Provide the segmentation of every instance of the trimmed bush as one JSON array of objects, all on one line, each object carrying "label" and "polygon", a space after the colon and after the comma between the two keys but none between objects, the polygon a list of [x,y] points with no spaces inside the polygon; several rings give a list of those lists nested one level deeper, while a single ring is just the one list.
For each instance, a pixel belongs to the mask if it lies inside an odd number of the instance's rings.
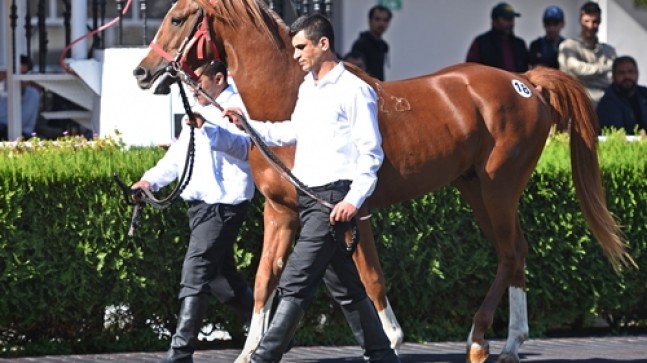
[{"label": "trimmed bush", "polygon": [[[112,139],[102,139],[91,144],[72,138],[53,143],[20,144],[0,150],[0,292],[0,355],[7,356],[167,349],[170,332],[174,330],[179,303],[177,297],[181,266],[188,239],[186,207],[182,201],[163,211],[147,208],[134,238],[126,236],[131,210],[111,177],[115,171],[128,183],[133,183],[165,153],[164,148],[127,148]],[[527,264],[527,287],[531,335],[541,336],[552,330],[589,327],[595,317],[604,317],[617,333],[630,326],[646,326],[647,209],[647,141],[627,143],[621,133],[600,144],[600,157],[609,208],[623,225],[632,256],[641,269],[623,268],[616,274],[586,227],[574,194],[566,136],[551,137],[520,204],[520,216],[530,248]],[[482,236],[470,210],[455,189],[447,187],[429,195],[374,212],[372,221],[392,305],[409,341],[465,340],[472,319],[493,279],[497,263],[492,246]],[[297,335],[299,344],[355,344],[341,312],[322,288]],[[262,242],[262,197],[257,194],[235,250],[240,268],[252,285]],[[234,346],[242,346],[241,324],[228,309],[214,300],[206,321],[232,334]],[[501,301],[491,335],[505,337],[507,326],[507,296]],[[113,308],[110,317],[105,316],[107,306]]]}]

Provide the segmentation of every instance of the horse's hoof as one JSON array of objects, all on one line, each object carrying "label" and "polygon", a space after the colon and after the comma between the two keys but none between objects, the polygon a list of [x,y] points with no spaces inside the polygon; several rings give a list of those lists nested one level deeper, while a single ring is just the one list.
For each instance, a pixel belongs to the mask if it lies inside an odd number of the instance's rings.
[{"label": "horse's hoof", "polygon": [[519,358],[516,354],[506,353],[502,353],[497,359],[496,363],[520,363],[520,359]]},{"label": "horse's hoof", "polygon": [[483,345],[476,343],[472,343],[467,352],[467,363],[485,363],[489,355],[489,345],[486,341]]},{"label": "horse's hoof", "polygon": [[246,354],[242,353],[235,359],[234,363],[247,363],[251,362],[251,352],[250,354]]}]

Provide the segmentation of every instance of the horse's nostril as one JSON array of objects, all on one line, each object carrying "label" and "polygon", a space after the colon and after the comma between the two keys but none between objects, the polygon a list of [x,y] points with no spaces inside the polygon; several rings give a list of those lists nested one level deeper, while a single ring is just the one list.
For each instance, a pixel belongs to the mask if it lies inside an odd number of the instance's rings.
[{"label": "horse's nostril", "polygon": [[136,79],[141,81],[146,79],[148,75],[148,71],[144,68],[140,66],[137,66],[133,71],[133,75]]}]

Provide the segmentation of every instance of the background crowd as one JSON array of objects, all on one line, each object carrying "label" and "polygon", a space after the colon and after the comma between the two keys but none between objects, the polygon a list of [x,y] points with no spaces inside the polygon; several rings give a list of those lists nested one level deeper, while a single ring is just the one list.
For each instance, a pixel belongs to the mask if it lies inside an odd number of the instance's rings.
[{"label": "background crowd", "polygon": [[491,14],[491,29],[475,38],[468,50],[466,61],[479,63],[515,72],[524,72],[532,67],[543,66],[557,68],[575,77],[584,85],[591,100],[596,107],[601,127],[600,132],[605,128],[624,129],[628,135],[639,134],[644,135],[647,128],[647,93],[644,87],[638,85],[638,67],[635,59],[630,56],[617,57],[615,47],[599,41],[597,34],[602,20],[602,11],[598,4],[590,1],[583,4],[580,9],[579,18],[580,31],[578,36],[566,39],[560,35],[564,27],[565,17],[563,10],[556,6],[547,6],[542,17],[545,34],[532,41],[527,49],[525,41],[514,34],[515,19],[521,16],[510,4],[502,2],[493,7]]},{"label": "background crowd", "polygon": [[[515,22],[521,15],[509,3],[503,2],[494,5],[490,13],[491,28],[473,39],[468,48],[465,62],[474,62],[515,72],[524,72],[534,67],[543,66],[559,69],[578,79],[585,87],[590,98],[597,110],[600,121],[600,134],[605,128],[624,129],[628,135],[644,135],[647,128],[647,93],[644,87],[638,85],[638,64],[631,55],[618,56],[614,46],[600,41],[597,35],[604,17],[598,2],[588,1],[581,6],[578,14],[566,14],[560,7],[553,5],[546,7],[540,18],[545,32],[529,43],[514,33]],[[369,30],[362,32],[343,59],[359,66],[378,79],[385,80],[384,68],[389,66],[389,46],[383,37],[393,17],[392,11],[377,4],[369,10]],[[577,36],[566,38],[561,34],[567,19],[578,19],[579,31]]]}]

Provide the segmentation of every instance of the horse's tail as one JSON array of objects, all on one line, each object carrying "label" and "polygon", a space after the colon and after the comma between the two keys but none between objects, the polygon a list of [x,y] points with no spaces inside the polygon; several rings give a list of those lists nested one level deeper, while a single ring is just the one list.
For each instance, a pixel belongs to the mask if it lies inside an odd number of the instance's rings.
[{"label": "horse's tail", "polygon": [[551,106],[552,115],[559,129],[566,130],[570,121],[570,143],[572,172],[577,197],[585,218],[594,236],[599,242],[606,255],[617,270],[619,263],[637,265],[627,252],[623,234],[613,216],[607,208],[604,190],[602,186],[600,169],[597,154],[598,119],[594,107],[581,83],[574,78],[555,69],[539,67],[525,73],[531,83],[541,88],[544,96]]}]

